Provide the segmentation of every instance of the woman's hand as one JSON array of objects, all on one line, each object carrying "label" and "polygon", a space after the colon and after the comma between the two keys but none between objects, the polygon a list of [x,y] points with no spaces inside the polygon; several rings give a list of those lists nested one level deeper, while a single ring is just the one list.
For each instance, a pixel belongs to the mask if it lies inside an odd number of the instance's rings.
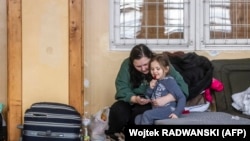
[{"label": "woman's hand", "polygon": [[149,99],[143,98],[139,96],[132,96],[131,99],[132,102],[135,103],[139,104],[140,105],[144,105],[149,103],[151,101]]},{"label": "woman's hand", "polygon": [[173,96],[172,94],[167,94],[166,96],[160,97],[156,99],[152,100],[152,105],[155,106],[163,106],[168,103],[176,100]]}]

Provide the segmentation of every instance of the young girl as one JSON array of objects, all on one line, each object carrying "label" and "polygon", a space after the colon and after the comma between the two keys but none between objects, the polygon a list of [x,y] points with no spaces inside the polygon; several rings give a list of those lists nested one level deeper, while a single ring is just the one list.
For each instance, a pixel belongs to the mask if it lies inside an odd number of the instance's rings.
[{"label": "young girl", "polygon": [[[169,118],[178,118],[179,116],[182,112],[183,111],[186,104],[186,97],[179,86],[176,81],[173,77],[169,75],[169,60],[167,55],[159,54],[152,58],[150,62],[150,72],[154,79],[151,80],[148,88],[146,92],[146,97],[150,99],[151,99],[152,109],[146,111],[142,114],[136,116],[135,120],[135,124],[140,125],[150,125],[154,124],[154,121],[157,120]],[[158,105],[155,101],[159,98],[167,95],[170,94],[176,99],[176,101],[170,102],[162,106]]]}]

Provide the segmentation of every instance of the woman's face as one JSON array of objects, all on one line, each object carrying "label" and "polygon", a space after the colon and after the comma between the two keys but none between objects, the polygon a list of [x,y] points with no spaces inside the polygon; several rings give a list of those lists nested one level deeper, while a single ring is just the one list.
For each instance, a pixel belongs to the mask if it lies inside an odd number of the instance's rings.
[{"label": "woman's face", "polygon": [[140,58],[142,59],[135,59],[133,62],[133,64],[136,70],[144,74],[148,74],[149,72],[149,64],[150,58],[144,57]]}]

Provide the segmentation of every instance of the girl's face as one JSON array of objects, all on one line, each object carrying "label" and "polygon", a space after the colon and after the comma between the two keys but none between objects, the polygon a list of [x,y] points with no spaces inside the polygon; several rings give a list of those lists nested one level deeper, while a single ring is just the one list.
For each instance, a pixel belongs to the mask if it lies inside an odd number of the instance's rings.
[{"label": "girl's face", "polygon": [[142,57],[141,59],[135,59],[133,62],[133,64],[136,70],[144,74],[148,74],[149,72],[149,63],[150,59],[146,57]]},{"label": "girl's face", "polygon": [[165,77],[169,70],[169,67],[168,66],[166,67],[161,66],[157,61],[152,61],[151,64],[150,70],[151,74],[153,77],[155,79],[160,80],[158,79],[163,79]]}]

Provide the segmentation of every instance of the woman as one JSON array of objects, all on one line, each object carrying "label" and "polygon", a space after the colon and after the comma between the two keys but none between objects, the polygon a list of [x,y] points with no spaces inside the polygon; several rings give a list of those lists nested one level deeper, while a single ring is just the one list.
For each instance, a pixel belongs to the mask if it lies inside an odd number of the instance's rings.
[{"label": "woman", "polygon": [[[116,93],[115,98],[117,101],[110,107],[109,120],[109,129],[105,131],[106,135],[107,135],[116,140],[118,140],[114,134],[117,133],[122,132],[126,125],[135,125],[134,120],[136,116],[151,108],[150,100],[143,98],[144,95],[148,86],[148,82],[153,79],[149,71],[149,62],[154,55],[154,54],[146,45],[142,44],[138,44],[132,48],[131,52],[129,57],[125,59],[122,63],[115,82],[116,89]],[[172,65],[170,65],[170,75],[175,78],[178,84],[182,90],[185,95],[188,96],[188,86],[184,81],[181,75],[174,69]],[[175,100],[172,95],[167,95],[156,100],[156,105],[161,106],[165,105],[167,103]]]}]

